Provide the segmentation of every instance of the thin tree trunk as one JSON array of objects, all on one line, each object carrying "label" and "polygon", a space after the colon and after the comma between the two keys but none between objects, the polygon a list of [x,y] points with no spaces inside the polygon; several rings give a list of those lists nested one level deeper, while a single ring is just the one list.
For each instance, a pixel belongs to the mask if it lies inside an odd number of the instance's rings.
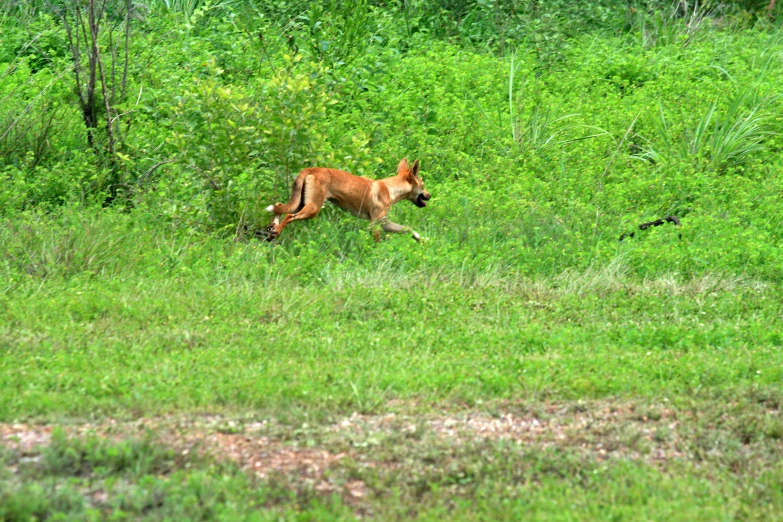
[{"label": "thin tree trunk", "polygon": [[127,80],[129,56],[129,48],[130,26],[130,18],[132,6],[132,0],[127,0],[126,8],[125,31],[125,55],[122,79],[120,100],[125,100]]},{"label": "thin tree trunk", "polygon": [[[98,54],[96,55],[100,76],[102,92],[106,114],[106,127],[109,143],[108,151],[113,161],[115,149],[114,151],[113,121],[110,106],[105,77],[102,63]],[[98,52],[96,47],[96,53]]]},{"label": "thin tree trunk", "polygon": [[[82,106],[84,119],[88,134],[88,142],[93,149],[95,148],[93,133],[97,127],[97,116],[95,104],[95,92],[97,77],[97,63],[96,59],[97,49],[97,38],[91,38],[91,42],[87,40],[88,29],[85,25],[81,12],[77,7],[76,11],[77,21],[82,30],[82,35],[85,41],[85,47],[89,50],[88,55],[88,68],[86,84],[86,90]],[[92,30],[96,23],[95,21],[94,0],[90,0],[88,8],[88,21],[90,34],[92,34]],[[96,28],[95,26],[97,36],[97,25]]]},{"label": "thin tree trunk", "polygon": [[[82,67],[80,45],[80,39],[84,34],[84,27],[79,9],[76,9],[76,17],[75,34],[68,21],[68,15],[66,10],[58,11],[63,22],[66,33],[71,49],[74,64],[73,68],[76,85],[76,90],[78,97],[80,107],[87,132],[87,139],[89,147],[94,149],[94,139],[93,132],[96,127],[96,121],[94,103],[94,96],[91,96],[91,92],[94,92],[94,75],[90,78],[85,79],[86,85],[85,87],[82,82]],[[92,61],[88,55],[89,61],[92,65]],[[82,31],[80,35],[80,27]]]}]

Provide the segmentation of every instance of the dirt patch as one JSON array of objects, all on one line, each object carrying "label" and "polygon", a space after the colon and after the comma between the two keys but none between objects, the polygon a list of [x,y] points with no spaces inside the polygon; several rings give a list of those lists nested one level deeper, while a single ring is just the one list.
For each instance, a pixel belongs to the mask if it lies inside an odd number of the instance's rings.
[{"label": "dirt patch", "polygon": [[267,477],[270,473],[295,474],[315,479],[320,477],[325,469],[345,457],[344,453],[334,455],[324,450],[305,448],[287,447],[276,441],[272,441],[267,437],[258,437],[217,433],[208,435],[202,440],[206,448],[224,457],[241,464],[243,468],[263,477]]},{"label": "dirt patch", "polygon": [[325,473],[328,469],[338,466],[348,453],[332,453],[324,449],[299,447],[271,439],[266,436],[252,434],[258,431],[259,425],[251,425],[244,428],[251,434],[206,433],[189,439],[189,446],[182,450],[183,455],[195,449],[216,457],[233,461],[243,469],[261,478],[276,476],[295,478],[297,482],[311,486],[317,491],[323,493],[339,492],[350,498],[361,499],[367,495],[367,489],[363,481],[355,480],[343,483],[325,478]]},{"label": "dirt patch", "polygon": [[631,458],[658,462],[688,457],[677,431],[680,424],[674,411],[668,409],[656,410],[648,415],[629,405],[606,405],[595,408],[550,405],[542,414],[522,414],[509,412],[492,415],[481,412],[466,412],[459,415],[414,417],[392,414],[379,416],[353,414],[329,428],[337,432],[351,432],[355,434],[391,433],[396,431],[413,435],[418,431],[434,433],[439,439],[459,444],[478,439],[507,440],[522,445],[577,448],[600,459],[613,458]]},{"label": "dirt patch", "polygon": [[[679,423],[675,411],[663,409],[649,417],[628,404],[587,409],[570,406],[549,406],[542,414],[509,412],[492,415],[470,411],[453,415],[432,415],[416,416],[395,414],[375,415],[353,414],[333,424],[314,428],[321,431],[338,435],[348,433],[364,437],[380,434],[405,434],[416,440],[417,431],[436,435],[439,439],[457,444],[478,439],[508,440],[520,444],[546,446],[575,446],[594,450],[597,455],[634,456],[623,448],[622,440],[645,439],[655,446],[654,458],[682,457],[686,454],[677,449],[679,439],[676,434]],[[268,435],[276,424],[266,421],[243,424],[213,416],[198,416],[186,419],[179,417],[159,417],[120,422],[110,419],[101,423],[78,424],[62,426],[69,436],[84,436],[88,433],[117,440],[137,436],[141,433],[153,433],[157,440],[185,455],[193,451],[233,461],[263,478],[272,473],[295,474],[316,479],[326,470],[353,452],[343,451],[333,453],[321,448],[301,447],[294,441],[281,440]],[[49,425],[19,424],[0,424],[0,440],[6,447],[27,453],[49,443],[53,427]]]},{"label": "dirt patch", "polygon": [[[234,462],[242,469],[262,479],[278,476],[312,488],[321,493],[340,493],[350,499],[361,499],[367,495],[367,488],[361,480],[337,481],[323,478],[326,471],[338,465],[347,453],[333,453],[321,448],[299,447],[289,442],[273,439],[262,434],[268,423],[252,423],[239,427],[233,422],[218,422],[219,417],[205,416],[190,419],[158,417],[127,422],[118,422],[112,419],[99,423],[89,423],[61,426],[68,437],[84,437],[90,435],[117,441],[151,433],[154,440],[184,456],[192,453]],[[0,424],[0,444],[22,456],[39,454],[41,448],[50,445],[53,427],[49,425],[19,424]],[[242,433],[225,433],[220,430],[231,429],[240,429]]]},{"label": "dirt patch", "polygon": [[[90,434],[115,440],[137,438],[143,434],[183,455],[208,455],[218,460],[234,462],[242,469],[262,479],[282,478],[289,484],[311,488],[319,492],[339,494],[351,502],[367,497],[369,490],[351,469],[376,468],[380,471],[415,465],[419,449],[466,447],[474,442],[504,441],[530,448],[562,448],[595,460],[624,459],[640,460],[657,466],[665,466],[674,459],[694,459],[682,426],[684,414],[665,407],[654,408],[607,402],[548,404],[531,411],[512,406],[494,413],[472,410],[443,414],[410,415],[399,413],[372,415],[353,414],[330,424],[291,426],[268,421],[245,422],[220,416],[157,417],[125,422],[108,419],[100,423],[63,425],[66,435],[80,437]],[[35,455],[38,447],[50,444],[52,425],[0,424],[0,443],[21,455]]]},{"label": "dirt patch", "polygon": [[47,426],[20,424],[0,424],[0,441],[4,446],[21,454],[25,455],[37,452],[38,447],[48,445],[51,439],[52,426]]}]

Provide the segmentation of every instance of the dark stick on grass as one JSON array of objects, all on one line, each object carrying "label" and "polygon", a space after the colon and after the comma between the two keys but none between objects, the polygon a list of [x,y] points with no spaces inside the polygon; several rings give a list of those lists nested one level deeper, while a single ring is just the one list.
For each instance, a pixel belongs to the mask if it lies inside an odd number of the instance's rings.
[{"label": "dark stick on grass", "polygon": [[[669,216],[652,221],[643,223],[639,225],[639,230],[645,230],[652,227],[656,227],[665,224],[666,222],[670,222],[677,226],[681,226],[681,221],[677,216],[671,215]],[[628,233],[624,233],[619,237],[619,241],[623,241],[627,237],[634,237],[636,231]]]}]

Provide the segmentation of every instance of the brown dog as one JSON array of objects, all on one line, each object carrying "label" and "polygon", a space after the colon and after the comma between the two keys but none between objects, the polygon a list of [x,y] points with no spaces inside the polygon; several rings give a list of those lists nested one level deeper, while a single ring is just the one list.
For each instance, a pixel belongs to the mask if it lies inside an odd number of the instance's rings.
[{"label": "brown dog", "polygon": [[[271,241],[279,236],[285,227],[293,221],[313,218],[319,214],[326,199],[357,217],[379,223],[386,232],[406,233],[410,232],[415,240],[420,241],[420,235],[409,227],[397,224],[388,220],[388,214],[391,206],[399,201],[407,199],[420,208],[425,207],[431,196],[424,188],[423,180],[419,176],[419,160],[415,161],[410,168],[407,159],[402,159],[394,176],[380,180],[374,180],[364,177],[359,177],[343,171],[325,168],[307,168],[301,171],[293,183],[291,196],[288,203],[271,205],[266,209],[275,215],[273,223],[269,226],[267,239]],[[380,240],[380,230],[376,229],[373,235],[376,241]],[[289,214],[280,222],[280,215]]]}]

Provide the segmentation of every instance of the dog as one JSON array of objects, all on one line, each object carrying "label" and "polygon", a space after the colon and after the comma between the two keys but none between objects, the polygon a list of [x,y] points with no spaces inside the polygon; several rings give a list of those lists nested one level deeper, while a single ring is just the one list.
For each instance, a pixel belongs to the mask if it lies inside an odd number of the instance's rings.
[{"label": "dog", "polygon": [[[425,190],[423,181],[419,174],[419,159],[411,166],[405,157],[400,162],[395,176],[377,180],[357,176],[344,171],[327,168],[306,168],[299,173],[293,183],[291,197],[286,204],[277,203],[269,206],[266,210],[274,214],[274,220],[267,230],[267,240],[271,241],[279,237],[285,227],[293,221],[310,219],[318,215],[326,200],[362,219],[366,219],[381,226],[384,231],[398,233],[411,233],[416,242],[421,240],[420,235],[409,227],[391,222],[387,216],[392,205],[403,200],[409,200],[420,208],[425,208],[432,195]],[[375,240],[380,241],[380,229],[376,228],[373,234]],[[279,218],[286,215],[282,222]]]}]

